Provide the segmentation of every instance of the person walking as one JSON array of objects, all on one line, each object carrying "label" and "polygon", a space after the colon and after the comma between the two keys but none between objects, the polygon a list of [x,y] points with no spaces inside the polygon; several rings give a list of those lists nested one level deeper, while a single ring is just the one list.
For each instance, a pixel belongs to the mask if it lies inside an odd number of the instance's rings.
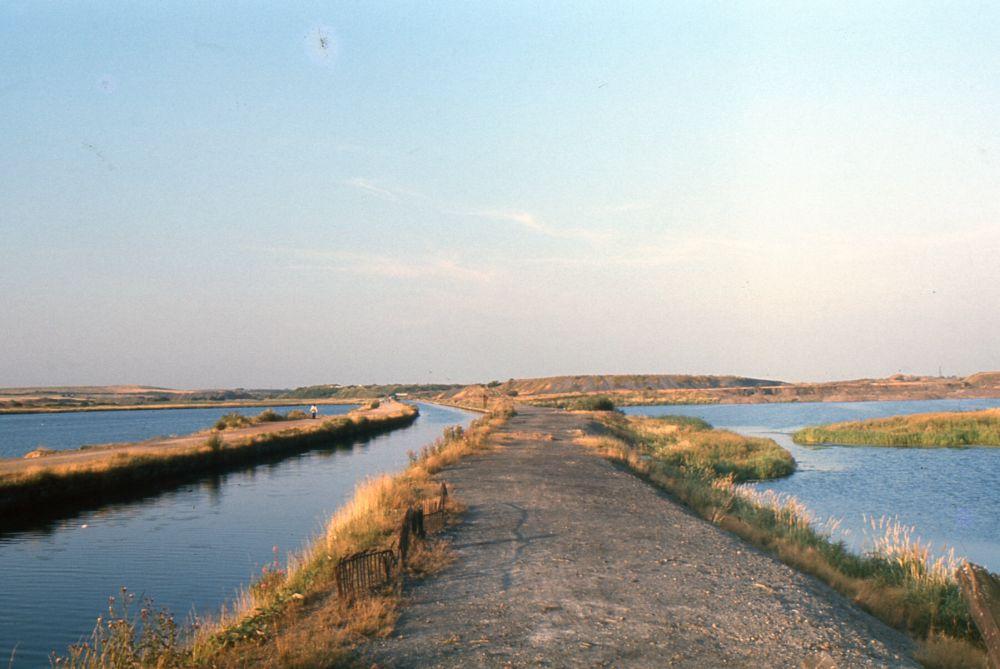
[{"label": "person walking", "polygon": [[315,404],[310,407],[310,411],[312,419],[316,419],[318,413],[318,409]]}]

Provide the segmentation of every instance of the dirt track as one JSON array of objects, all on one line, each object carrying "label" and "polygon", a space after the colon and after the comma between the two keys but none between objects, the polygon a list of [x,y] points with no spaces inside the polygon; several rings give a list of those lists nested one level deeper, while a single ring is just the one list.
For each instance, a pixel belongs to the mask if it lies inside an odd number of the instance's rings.
[{"label": "dirt track", "polygon": [[647,484],[571,442],[575,430],[590,428],[584,416],[525,407],[498,435],[503,448],[465,460],[442,473],[457,497],[470,507],[464,523],[450,532],[459,559],[447,570],[408,589],[402,615],[394,635],[360,649],[364,666],[397,667],[569,667],[738,667],[914,667],[912,641],[859,610],[823,584],[788,567],[696,517]]}]

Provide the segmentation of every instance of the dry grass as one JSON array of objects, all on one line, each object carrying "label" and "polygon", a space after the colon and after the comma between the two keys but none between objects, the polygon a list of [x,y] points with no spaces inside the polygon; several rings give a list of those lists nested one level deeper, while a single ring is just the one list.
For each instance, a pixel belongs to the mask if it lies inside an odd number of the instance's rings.
[{"label": "dry grass", "polygon": [[972,647],[967,643],[934,633],[921,643],[915,657],[926,669],[988,669],[986,653],[977,648]]}]

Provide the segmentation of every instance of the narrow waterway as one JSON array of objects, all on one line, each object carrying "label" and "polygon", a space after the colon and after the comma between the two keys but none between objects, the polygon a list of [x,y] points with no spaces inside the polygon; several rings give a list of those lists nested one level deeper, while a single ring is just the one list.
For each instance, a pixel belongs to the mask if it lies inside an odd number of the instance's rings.
[{"label": "narrow waterway", "polygon": [[133,592],[147,594],[181,618],[215,613],[274,558],[274,546],[281,557],[301,547],[322,528],[331,514],[349,498],[357,482],[374,475],[402,470],[408,462],[407,454],[437,439],[446,425],[467,425],[477,414],[423,403],[420,416],[411,426],[361,442],[318,449],[275,463],[206,478],[155,498],[87,513],[39,531],[0,536],[0,665],[16,650],[14,668],[46,666],[50,650],[62,650],[89,634],[98,615],[105,611],[108,597],[124,586]]},{"label": "narrow waterway", "polygon": [[[308,405],[272,405],[251,407],[217,407],[178,409],[155,409],[19,414],[0,414],[0,458],[17,458],[41,446],[56,450],[74,449],[85,445],[139,441],[157,437],[183,435],[209,428],[224,414],[234,412],[249,416],[256,415],[269,408],[284,413],[294,409],[308,410]],[[354,409],[356,405],[321,405],[320,415],[339,415]]]},{"label": "narrow waterway", "polygon": [[945,547],[954,548],[956,555],[1000,572],[1000,448],[932,449],[843,446],[806,447],[793,444],[791,434],[800,427],[832,422],[941,411],[971,411],[1000,406],[1000,399],[890,402],[804,403],[628,407],[626,413],[646,415],[684,415],[700,417],[718,427],[748,435],[770,437],[794,454],[799,470],[787,478],[753,484],[757,487],[791,495],[805,504],[820,525],[830,518],[841,521],[837,536],[857,551],[870,550],[873,531],[868,529],[864,518],[888,516],[915,528],[915,533],[940,554]]}]

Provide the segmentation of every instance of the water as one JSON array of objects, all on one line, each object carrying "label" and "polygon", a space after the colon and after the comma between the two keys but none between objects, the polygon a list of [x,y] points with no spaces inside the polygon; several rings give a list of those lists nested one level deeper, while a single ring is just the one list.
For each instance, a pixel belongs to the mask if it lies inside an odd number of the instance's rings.
[{"label": "water", "polygon": [[49,650],[62,650],[91,632],[96,618],[106,609],[107,598],[124,585],[132,592],[148,594],[183,619],[189,613],[214,614],[271,561],[275,544],[282,555],[298,549],[323,528],[330,515],[350,497],[357,482],[376,474],[404,469],[408,450],[418,450],[438,437],[446,425],[468,424],[476,415],[461,410],[421,404],[421,415],[412,425],[352,446],[311,451],[285,460],[203,480],[149,500],[104,508],[60,523],[47,530],[0,537],[0,664],[4,664],[17,644],[15,667],[46,666]]},{"label": "water", "polygon": [[[308,410],[309,406],[295,405],[276,405],[272,406],[129,410],[23,414],[0,414],[0,458],[20,457],[40,446],[57,450],[73,449],[84,445],[118,442],[134,442],[162,436],[184,435],[210,427],[225,413],[236,412],[250,416],[255,415],[269,408],[279,412],[286,412],[293,409]],[[320,405],[320,415],[339,415],[354,409],[354,405]]]},{"label": "water", "polygon": [[841,521],[842,533],[837,534],[858,552],[871,549],[870,529],[867,533],[863,515],[897,517],[905,525],[915,526],[916,534],[940,552],[944,546],[955,548],[955,554],[1000,572],[1000,448],[920,449],[845,446],[809,447],[793,444],[790,434],[798,428],[814,424],[937,411],[971,411],[1000,406],[1000,399],[843,403],[795,403],[744,405],[704,405],[630,407],[624,410],[631,414],[654,415],[676,414],[701,417],[714,425],[748,435],[771,437],[792,453],[798,464],[798,472],[783,479],[755,484],[759,488],[793,495],[806,505],[820,523],[831,517]]}]

